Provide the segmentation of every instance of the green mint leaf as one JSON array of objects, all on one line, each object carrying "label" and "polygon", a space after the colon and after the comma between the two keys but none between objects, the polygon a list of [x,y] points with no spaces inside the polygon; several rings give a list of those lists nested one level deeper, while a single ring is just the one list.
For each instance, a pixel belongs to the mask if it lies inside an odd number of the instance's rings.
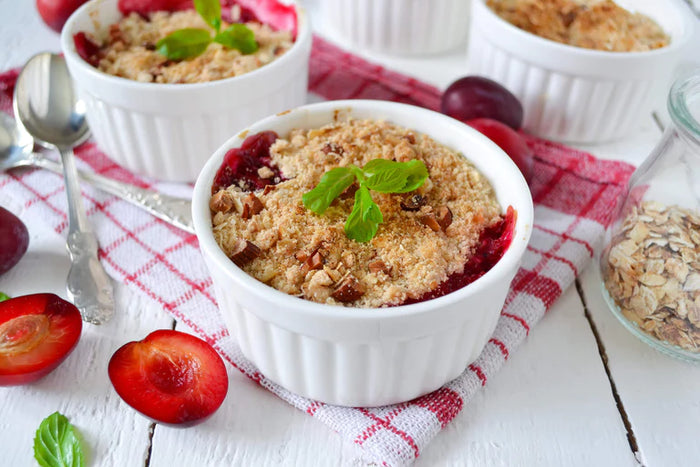
[{"label": "green mint leaf", "polygon": [[74,429],[66,417],[58,412],[55,412],[43,420],[36,432],[34,440],[34,456],[38,463],[42,467],[84,467],[85,463],[81,445]]},{"label": "green mint leaf", "polygon": [[382,159],[375,159],[368,162],[362,169],[365,175],[367,187],[375,191],[386,193],[401,193],[415,190],[423,184],[428,175],[427,169],[422,161],[418,160],[413,160],[406,162],[399,162]]},{"label": "green mint leaf", "polygon": [[218,33],[221,26],[221,6],[218,0],[194,0],[194,5],[195,9],[204,20],[209,25]]},{"label": "green mint leaf", "polygon": [[2,292],[0,292],[0,302],[5,301],[10,299],[11,297],[6,294]]},{"label": "green mint leaf", "polygon": [[365,175],[366,181],[366,186],[372,190],[384,193],[392,193],[402,189],[406,183],[407,175],[401,163],[389,160],[381,159],[375,159],[368,162],[362,169]]},{"label": "green mint leaf", "polygon": [[318,214],[323,214],[333,201],[336,198],[355,181],[355,176],[350,168],[346,167],[337,167],[325,173],[318,184],[310,191],[304,194],[302,198],[303,203],[306,208]]},{"label": "green mint leaf", "polygon": [[378,229],[379,224],[383,222],[383,217],[379,207],[375,204],[367,187],[361,184],[355,195],[355,202],[353,209],[346,222],[345,227],[345,232],[347,237],[362,243],[370,241],[375,235]]},{"label": "green mint leaf", "polygon": [[214,37],[214,41],[221,44],[226,47],[239,50],[243,54],[250,54],[256,52],[258,49],[258,44],[256,40],[253,31],[243,24],[236,23],[219,33]]},{"label": "green mint leaf", "polygon": [[422,186],[429,175],[427,168],[422,160],[412,160],[407,162],[403,163],[407,176],[405,185],[401,190],[395,191],[398,193],[403,193],[412,191]]},{"label": "green mint leaf", "polygon": [[210,34],[207,30],[194,28],[186,28],[175,31],[157,42],[156,47],[159,53],[171,60],[181,60],[194,57],[200,55],[207,47],[211,42],[211,38]]}]

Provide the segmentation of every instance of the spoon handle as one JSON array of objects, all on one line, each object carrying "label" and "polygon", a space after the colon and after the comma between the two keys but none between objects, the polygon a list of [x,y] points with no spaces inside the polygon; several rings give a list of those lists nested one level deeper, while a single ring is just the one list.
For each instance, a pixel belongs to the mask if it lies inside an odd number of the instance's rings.
[{"label": "spoon handle", "polygon": [[[143,209],[158,218],[190,233],[194,233],[194,229],[191,212],[191,201],[174,197],[151,190],[141,188],[114,180],[108,178],[95,173],[78,171],[79,177],[93,186],[133,204]],[[58,173],[62,172],[61,165],[35,152],[32,156],[32,164]]]},{"label": "spoon handle", "polygon": [[82,201],[73,152],[71,148],[59,148],[63,165],[64,176],[68,201],[69,223],[67,246],[71,261],[71,265],[67,280],[67,289],[69,298],[76,306],[80,310],[83,320],[95,324],[101,324],[109,320],[114,315],[114,308],[113,289],[110,280],[98,259],[98,245],[96,237],[91,230],[87,219]]}]

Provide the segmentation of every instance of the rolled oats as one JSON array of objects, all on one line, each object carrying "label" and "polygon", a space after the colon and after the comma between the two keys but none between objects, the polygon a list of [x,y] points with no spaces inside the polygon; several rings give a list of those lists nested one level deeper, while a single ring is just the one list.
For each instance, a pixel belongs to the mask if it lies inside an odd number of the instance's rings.
[{"label": "rolled oats", "polygon": [[677,206],[665,206],[657,202],[647,201],[633,208],[622,224],[621,232],[611,243],[603,269],[604,283],[611,296],[625,317],[634,323],[643,331],[653,337],[690,351],[700,351],[700,260],[700,234],[700,223],[696,212]]}]

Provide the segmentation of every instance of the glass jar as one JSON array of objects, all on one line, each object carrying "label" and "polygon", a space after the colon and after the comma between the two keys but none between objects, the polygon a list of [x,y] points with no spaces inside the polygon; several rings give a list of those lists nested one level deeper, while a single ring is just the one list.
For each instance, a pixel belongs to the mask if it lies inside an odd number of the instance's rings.
[{"label": "glass jar", "polygon": [[605,245],[600,258],[600,266],[604,296],[614,314],[633,334],[656,349],[686,360],[700,361],[700,69],[674,83],[669,94],[668,107],[672,122],[651,154],[630,178],[626,195],[606,233]]}]

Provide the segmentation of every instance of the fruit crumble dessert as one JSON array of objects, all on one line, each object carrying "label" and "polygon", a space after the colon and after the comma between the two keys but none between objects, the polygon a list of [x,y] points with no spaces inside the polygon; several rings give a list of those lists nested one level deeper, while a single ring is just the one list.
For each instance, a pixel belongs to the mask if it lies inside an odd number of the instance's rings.
[{"label": "fruit crumble dessert", "polygon": [[[77,51],[81,57],[105,73],[141,82],[170,83],[200,83],[238,76],[257,69],[273,61],[291,48],[294,42],[292,32],[285,30],[275,30],[266,24],[262,24],[253,14],[234,5],[231,10],[229,21],[221,20],[221,30],[225,31],[232,24],[244,24],[253,34],[258,49],[249,54],[236,48],[229,48],[213,40],[199,55],[180,60],[173,60],[161,52],[158,45],[165,37],[178,31],[202,30],[206,37],[207,23],[194,9],[170,12],[158,11],[142,14],[132,12],[122,18],[118,23],[110,25],[106,38],[97,38],[81,33],[76,34],[75,41]],[[197,44],[188,43],[180,48],[192,47]],[[186,37],[191,42],[195,39]]]},{"label": "fruit crumble dessert", "polygon": [[[350,120],[312,129],[296,129],[281,138],[273,132],[264,132],[248,136],[240,147],[228,151],[214,181],[210,203],[215,240],[232,261],[253,277],[285,293],[320,303],[361,307],[384,307],[417,302],[443,295],[462,287],[481,276],[499,260],[512,238],[515,213],[510,206],[504,216],[490,183],[465,157],[425,135],[384,121]],[[331,169],[376,165],[378,159],[403,163],[419,161],[427,170],[425,182],[417,189],[402,193],[370,192],[383,217],[374,237],[364,242],[349,238],[344,226],[363,187],[354,181],[331,202],[322,215],[305,208],[304,195],[314,189]]]},{"label": "fruit crumble dessert", "polygon": [[487,5],[502,18],[517,27],[531,33],[550,40],[578,47],[607,51],[622,52],[647,51],[668,46],[670,41],[669,37],[655,21],[647,16],[639,13],[633,13],[619,6],[611,0],[486,0]]}]

